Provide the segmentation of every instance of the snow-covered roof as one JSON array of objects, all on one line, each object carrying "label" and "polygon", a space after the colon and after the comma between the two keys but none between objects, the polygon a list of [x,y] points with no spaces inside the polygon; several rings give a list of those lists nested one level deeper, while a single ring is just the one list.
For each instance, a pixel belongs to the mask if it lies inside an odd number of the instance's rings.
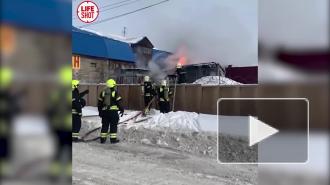
[{"label": "snow-covered roof", "polygon": [[136,44],[140,42],[141,41],[146,38],[145,36],[137,37],[127,38],[119,35],[113,34],[108,34],[110,33],[104,34],[103,34],[94,30],[92,30],[84,28],[78,28],[84,31],[92,33],[97,35],[103,37],[119,41],[124,42],[130,44]]},{"label": "snow-covered roof", "polygon": [[[99,32],[92,30],[81,28],[72,27],[72,49],[74,54],[82,55],[101,58],[111,59],[130,62],[135,62],[135,55],[133,49],[135,44],[140,44],[145,47],[152,48],[154,47],[147,37],[129,38],[125,38],[117,35],[109,34],[103,34]],[[154,49],[153,49],[153,55],[155,54]]]}]

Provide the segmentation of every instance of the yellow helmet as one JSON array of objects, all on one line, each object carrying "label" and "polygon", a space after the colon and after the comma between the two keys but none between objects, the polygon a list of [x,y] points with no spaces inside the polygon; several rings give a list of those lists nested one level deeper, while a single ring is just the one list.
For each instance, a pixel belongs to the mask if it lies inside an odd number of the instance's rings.
[{"label": "yellow helmet", "polygon": [[112,79],[110,79],[106,81],[106,83],[107,87],[112,88],[116,86],[116,81]]},{"label": "yellow helmet", "polygon": [[59,79],[61,84],[64,85],[69,85],[71,81],[72,82],[73,82],[72,79],[72,71],[71,67],[67,66],[65,67],[63,67],[59,72]]},{"label": "yellow helmet", "polygon": [[9,86],[12,81],[13,76],[12,71],[8,68],[0,68],[0,86],[1,88],[5,88]]},{"label": "yellow helmet", "polygon": [[77,88],[78,87],[80,82],[78,81],[80,80],[72,80],[72,88]]},{"label": "yellow helmet", "polygon": [[167,81],[166,80],[162,80],[161,83],[162,86],[167,86]]},{"label": "yellow helmet", "polygon": [[145,76],[144,79],[145,82],[149,82],[150,81],[150,77],[149,76]]}]

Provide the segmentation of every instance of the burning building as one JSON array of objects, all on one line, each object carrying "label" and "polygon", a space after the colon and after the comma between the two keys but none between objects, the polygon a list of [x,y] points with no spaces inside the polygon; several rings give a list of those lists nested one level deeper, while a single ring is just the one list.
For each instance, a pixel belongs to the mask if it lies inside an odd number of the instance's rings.
[{"label": "burning building", "polygon": [[224,71],[222,66],[218,63],[212,62],[208,63],[201,63],[197,64],[183,65],[182,68],[183,69],[185,73],[185,77],[186,83],[192,83],[201,78],[207,76],[222,76],[224,75]]},{"label": "burning building", "polygon": [[[229,66],[225,69],[220,64],[215,62],[190,64],[187,57],[184,52],[178,52],[174,54],[153,48],[155,47],[148,38],[144,37],[129,39],[116,36],[106,36],[93,31],[85,30],[72,27],[72,46],[73,54],[72,61],[74,78],[79,80],[83,83],[103,83],[110,78],[116,79],[117,83],[134,84],[142,82],[143,76],[150,75],[154,80],[158,81],[168,77],[169,80],[173,82],[176,80],[180,83],[192,83],[201,78],[207,76],[224,76],[232,79],[238,82],[246,84],[257,83],[257,79],[258,67],[235,67]],[[178,68],[175,66],[181,66]]]}]

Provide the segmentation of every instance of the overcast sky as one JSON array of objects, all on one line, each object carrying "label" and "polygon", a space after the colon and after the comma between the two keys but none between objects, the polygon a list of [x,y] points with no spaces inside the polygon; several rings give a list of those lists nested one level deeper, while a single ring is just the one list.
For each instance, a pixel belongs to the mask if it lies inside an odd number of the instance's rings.
[{"label": "overcast sky", "polygon": [[[127,37],[135,37],[146,36],[152,41],[156,48],[173,52],[181,47],[186,47],[189,53],[196,62],[203,61],[217,61],[223,64],[232,64],[238,66],[257,65],[257,38],[265,46],[274,48],[279,47],[284,47],[298,49],[309,48],[307,49],[324,48],[329,47],[329,0],[263,0],[258,3],[257,0],[206,0],[202,1],[196,0],[170,0],[170,1],[154,7],[136,13],[103,23],[86,27],[86,29],[94,30],[104,34],[109,34],[122,35],[123,27],[127,27]],[[128,0],[123,3],[131,3],[131,4],[115,8],[119,4],[110,7],[111,9],[101,13],[99,20],[135,10],[161,1],[163,0]],[[121,2],[124,0],[94,0],[101,7],[115,3]],[[72,12],[76,12],[76,8],[80,0],[74,0]],[[78,19],[74,19],[72,23],[76,26],[84,25]]]},{"label": "overcast sky", "polygon": [[281,46],[292,49],[316,49],[320,48],[324,49],[329,47],[329,0],[259,0],[259,40],[265,45],[269,47],[277,47]]},{"label": "overcast sky", "polygon": [[[147,36],[156,48],[167,51],[174,52],[179,48],[186,48],[188,55],[196,62],[209,62],[214,61],[219,62],[225,65],[231,64],[235,66],[244,66],[257,65],[258,21],[258,7],[257,0],[169,0],[169,1],[142,11],[106,22],[85,27],[87,29],[94,30],[105,35],[108,34],[123,35],[123,27],[127,28],[127,38],[134,37]],[[131,4],[115,8],[114,7],[120,5],[110,6],[112,9],[100,13],[97,21],[128,12],[162,1],[163,0],[132,0],[124,2]],[[100,9],[107,5],[124,1],[122,0],[94,0],[98,5]],[[80,20],[73,18],[73,25],[78,27],[84,25]],[[79,0],[73,2],[73,17],[76,17],[75,13]]]}]

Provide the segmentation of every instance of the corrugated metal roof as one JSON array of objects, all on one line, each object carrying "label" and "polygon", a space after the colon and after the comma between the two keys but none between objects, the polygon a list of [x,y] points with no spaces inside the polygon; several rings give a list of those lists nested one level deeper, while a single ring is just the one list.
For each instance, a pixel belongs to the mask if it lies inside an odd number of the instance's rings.
[{"label": "corrugated metal roof", "polygon": [[72,49],[74,54],[85,55],[95,57],[105,58],[109,59],[118,60],[129,62],[135,62],[135,57],[133,51],[129,43],[124,42],[120,41],[107,37],[91,32],[73,27],[72,28]]},{"label": "corrugated metal roof", "polygon": [[71,10],[72,2],[69,0],[0,0],[0,7],[1,9],[0,14],[1,22],[7,23],[39,30],[43,31],[60,32],[71,33],[72,21],[67,18],[72,16]]},{"label": "corrugated metal roof", "polygon": [[[74,54],[76,54],[94,57],[125,61],[128,62],[135,62],[135,55],[132,49],[131,45],[139,42],[148,38],[142,37],[133,39],[121,38],[118,36],[114,37],[113,35],[104,35],[95,31],[91,30],[83,29],[72,27],[72,49]],[[157,49],[153,49],[153,59],[158,60],[163,60],[168,57],[172,53]]]},{"label": "corrugated metal roof", "polygon": [[[126,38],[126,37],[123,37],[119,35],[114,35],[114,34],[103,34],[96,31],[95,30],[86,29],[86,28],[79,28],[79,30],[83,31],[84,33],[95,34],[95,35],[98,35],[102,37],[110,38],[110,39],[117,40],[117,41],[121,41],[129,44],[136,44],[141,41],[146,37]],[[78,29],[78,28],[75,28],[75,29]]]}]

